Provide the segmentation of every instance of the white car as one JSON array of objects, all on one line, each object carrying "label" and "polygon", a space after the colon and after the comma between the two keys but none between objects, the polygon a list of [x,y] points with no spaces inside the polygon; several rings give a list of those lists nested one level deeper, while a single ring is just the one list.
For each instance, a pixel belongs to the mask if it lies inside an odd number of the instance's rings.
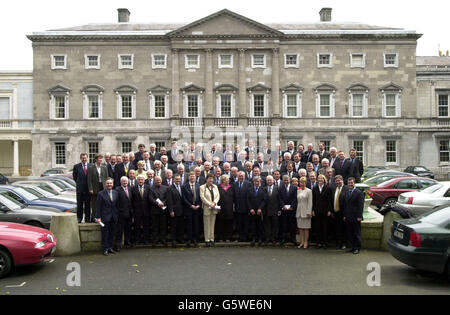
[{"label": "white car", "polygon": [[442,206],[450,206],[450,181],[445,182],[440,182],[425,189],[419,191],[402,193],[398,199],[398,204],[409,209],[416,215],[421,215],[432,210],[437,207]]}]

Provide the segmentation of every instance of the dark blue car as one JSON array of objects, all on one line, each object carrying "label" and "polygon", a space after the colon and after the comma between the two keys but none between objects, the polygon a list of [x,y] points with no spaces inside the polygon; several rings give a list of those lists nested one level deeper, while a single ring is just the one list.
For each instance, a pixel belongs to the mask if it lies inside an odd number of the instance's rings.
[{"label": "dark blue car", "polygon": [[57,202],[49,199],[35,191],[26,187],[2,185],[0,187],[0,191],[6,191],[9,197],[13,198],[19,202],[28,206],[37,206],[57,209],[63,212],[69,212],[76,213],[76,205],[68,203]]}]

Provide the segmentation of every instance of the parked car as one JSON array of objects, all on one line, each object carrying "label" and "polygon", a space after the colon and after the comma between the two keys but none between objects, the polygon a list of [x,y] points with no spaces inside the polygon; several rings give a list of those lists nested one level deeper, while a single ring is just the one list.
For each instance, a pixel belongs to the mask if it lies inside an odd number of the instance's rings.
[{"label": "parked car", "polygon": [[392,179],[393,178],[399,177],[403,177],[404,176],[399,174],[396,174],[392,175],[379,175],[372,177],[369,178],[360,183],[356,183],[356,187],[364,191],[364,190],[368,190],[371,186],[375,186]]},{"label": "parked car", "polygon": [[54,175],[46,177],[49,179],[53,179],[60,180],[60,181],[65,183],[71,187],[74,187],[72,188],[76,189],[76,182],[71,178],[65,176],[55,175]]},{"label": "parked car", "polygon": [[0,175],[0,185],[8,185],[10,183],[8,179],[5,175],[1,174]]},{"label": "parked car", "polygon": [[368,172],[364,173],[361,179],[363,181],[364,181],[370,178],[381,175],[394,175],[406,177],[407,176],[417,176],[415,175],[410,173],[398,171],[390,170],[375,170]]},{"label": "parked car", "polygon": [[73,196],[64,195],[58,192],[51,183],[50,183],[43,181],[17,181],[19,182],[15,182],[11,185],[16,186],[34,187],[38,187],[42,190],[44,190],[51,194],[51,195],[48,197],[56,200],[63,201],[76,204],[76,196],[71,195]]},{"label": "parked car", "polygon": [[391,236],[388,241],[389,250],[393,257],[402,262],[412,267],[422,270],[440,273],[446,272],[450,278],[450,268],[449,264],[450,260],[449,254],[450,242],[450,207],[444,207],[430,212],[422,216],[415,218],[397,221],[394,221]]},{"label": "parked car", "polygon": [[398,204],[402,205],[410,210],[416,215],[421,215],[441,206],[450,206],[450,182],[440,182],[437,184],[429,187],[419,191],[403,193],[399,196],[398,200]]},{"label": "parked car", "polygon": [[76,196],[75,188],[64,181],[56,178],[53,176],[48,176],[46,177],[42,177],[38,179],[34,180],[30,180],[30,179],[27,181],[35,181],[40,182],[38,181],[49,183],[52,188],[60,193],[64,195]]},{"label": "parked car", "polygon": [[426,188],[433,185],[439,183],[433,179],[413,176],[415,177],[409,177],[400,177],[394,178],[388,181],[372,187],[368,191],[368,192],[372,199],[372,205],[378,207],[385,205],[392,205],[396,203],[399,195],[406,192],[415,191]]},{"label": "parked car", "polygon": [[0,192],[0,222],[8,222],[19,223],[39,227],[46,228],[50,228],[51,218],[55,213],[59,213],[59,210],[53,210],[46,208],[34,206],[27,207],[26,205],[22,204],[11,198],[6,195],[5,192]]},{"label": "parked car", "polygon": [[41,177],[50,176],[50,175],[63,174],[65,173],[63,169],[57,168],[51,168],[53,169],[49,169],[45,171],[41,174]]},{"label": "parked car", "polygon": [[367,166],[365,169],[366,172],[369,172],[375,170],[386,170],[386,167],[384,166]]},{"label": "parked car", "polygon": [[0,222],[0,278],[6,277],[15,266],[34,264],[42,262],[44,258],[49,256],[54,253],[58,241],[50,231],[43,229],[26,225],[12,223]]},{"label": "parked car", "polygon": [[72,203],[68,203],[58,202],[52,200],[46,197],[38,192],[27,187],[13,186],[5,185],[0,187],[0,192],[5,192],[7,196],[12,198],[19,202],[28,206],[38,206],[53,209],[57,209],[62,212],[69,212],[76,213],[77,209],[76,205]]},{"label": "parked car", "polygon": [[426,177],[434,179],[434,173],[425,167],[423,166],[409,166],[403,171],[405,172],[414,174],[421,177]]}]

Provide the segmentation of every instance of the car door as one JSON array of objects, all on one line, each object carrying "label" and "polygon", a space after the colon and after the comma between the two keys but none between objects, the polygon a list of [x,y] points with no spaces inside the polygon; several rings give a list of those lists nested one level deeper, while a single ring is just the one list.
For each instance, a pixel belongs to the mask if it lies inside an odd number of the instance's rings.
[{"label": "car door", "polygon": [[14,211],[5,205],[0,201],[0,221],[3,222],[22,223],[23,223],[20,217],[20,216],[15,215]]},{"label": "car door", "polygon": [[429,180],[425,179],[419,179],[419,181],[420,189],[424,189],[431,186],[436,184],[436,181]]},{"label": "car door", "polygon": [[412,179],[405,179],[401,180],[395,184],[392,191],[392,195],[393,197],[397,197],[401,194],[405,192],[415,191],[419,189],[419,185],[418,180],[410,178]]},{"label": "car door", "polygon": [[449,206],[450,204],[450,188],[445,189],[444,187],[444,189],[440,189],[434,193],[433,193],[432,208],[438,207],[441,206]]}]

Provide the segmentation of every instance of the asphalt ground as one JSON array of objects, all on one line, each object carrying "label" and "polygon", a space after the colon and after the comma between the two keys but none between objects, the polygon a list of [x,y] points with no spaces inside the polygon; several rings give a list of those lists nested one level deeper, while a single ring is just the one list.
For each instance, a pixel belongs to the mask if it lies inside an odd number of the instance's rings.
[{"label": "asphalt ground", "polygon": [[[444,276],[416,270],[397,261],[386,251],[363,250],[357,255],[334,249],[299,249],[292,247],[233,247],[197,248],[140,248],[124,249],[120,253],[105,257],[100,252],[68,257],[53,257],[38,265],[17,268],[9,277],[0,280],[0,295],[45,294],[55,295],[130,294],[212,295],[273,295],[328,294],[450,294],[450,281]],[[367,265],[372,262],[378,263],[380,267],[380,286],[368,286],[367,279],[374,269],[367,270]],[[80,265],[80,286],[68,286],[67,278],[74,280],[74,269],[67,270],[67,265],[74,262]]]}]

